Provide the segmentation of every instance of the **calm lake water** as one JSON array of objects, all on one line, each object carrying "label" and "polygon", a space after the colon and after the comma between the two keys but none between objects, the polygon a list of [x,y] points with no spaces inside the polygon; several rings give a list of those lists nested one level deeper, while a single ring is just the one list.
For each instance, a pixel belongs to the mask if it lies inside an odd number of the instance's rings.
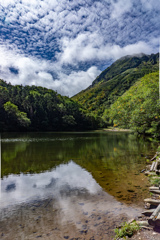
[{"label": "calm lake water", "polygon": [[63,239],[87,239],[85,240],[113,239],[113,229],[121,222],[138,215],[143,209],[143,199],[148,196],[148,183],[147,179],[141,171],[146,165],[146,158],[151,158],[154,154],[156,150],[157,144],[151,143],[143,139],[137,139],[133,134],[125,132],[114,132],[96,131],[98,132],[64,133],[3,133],[1,137],[2,165],[1,182],[0,213],[0,239],[5,239],[9,240],[13,239],[37,239],[35,238],[56,240]]}]

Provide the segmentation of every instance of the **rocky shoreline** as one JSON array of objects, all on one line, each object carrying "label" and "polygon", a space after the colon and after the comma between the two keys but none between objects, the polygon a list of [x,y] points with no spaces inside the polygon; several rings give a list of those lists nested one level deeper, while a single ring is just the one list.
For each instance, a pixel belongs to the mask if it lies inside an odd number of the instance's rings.
[{"label": "rocky shoreline", "polygon": [[[159,240],[160,238],[160,173],[160,152],[157,152],[154,157],[150,160],[152,164],[147,165],[145,170],[143,170],[144,174],[148,176],[149,178],[150,184],[149,191],[151,196],[150,198],[144,199],[145,208],[141,215],[134,219],[139,224],[140,228],[140,230],[133,235],[130,239],[135,240],[139,239],[140,240]],[[125,236],[125,240],[130,238],[126,237]],[[132,220],[130,220],[130,221],[132,225]]]}]

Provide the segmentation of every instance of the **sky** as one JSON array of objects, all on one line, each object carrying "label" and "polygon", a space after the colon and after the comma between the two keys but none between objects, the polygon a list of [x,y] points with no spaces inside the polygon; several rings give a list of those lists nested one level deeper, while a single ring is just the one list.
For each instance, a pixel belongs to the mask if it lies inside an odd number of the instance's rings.
[{"label": "sky", "polygon": [[63,95],[71,97],[82,90],[88,87],[99,74],[116,60],[126,55],[130,55],[142,53],[149,54],[159,52],[160,20],[160,6],[159,1],[155,0],[62,0],[0,0],[0,78],[12,84],[33,85],[41,86],[52,89]]}]

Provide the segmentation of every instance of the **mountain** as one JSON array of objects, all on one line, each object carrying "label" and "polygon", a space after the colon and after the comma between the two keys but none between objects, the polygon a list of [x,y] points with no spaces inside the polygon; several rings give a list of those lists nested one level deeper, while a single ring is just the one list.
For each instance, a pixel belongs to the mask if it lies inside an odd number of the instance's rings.
[{"label": "mountain", "polygon": [[142,54],[131,56],[127,56],[123,57],[116,61],[109,67],[102,72],[93,82],[91,86],[72,97],[72,99],[83,105],[86,110],[90,113],[97,117],[98,116],[103,116],[104,110],[109,108],[111,104],[112,104],[121,96],[132,86],[133,86],[136,81],[145,75],[150,73],[155,72],[159,69],[159,53],[155,54],[148,55]]}]

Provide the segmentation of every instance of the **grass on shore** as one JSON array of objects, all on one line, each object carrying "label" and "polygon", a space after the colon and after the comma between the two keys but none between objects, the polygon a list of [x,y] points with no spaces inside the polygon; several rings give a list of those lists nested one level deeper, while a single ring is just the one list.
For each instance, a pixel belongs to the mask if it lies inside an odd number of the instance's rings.
[{"label": "grass on shore", "polygon": [[122,224],[121,228],[117,228],[114,230],[116,234],[115,238],[114,239],[116,240],[120,238],[124,238],[124,240],[126,236],[130,237],[134,235],[132,234],[135,234],[140,228],[138,224],[137,225],[136,221],[131,222],[133,223],[128,223],[126,222]]}]

